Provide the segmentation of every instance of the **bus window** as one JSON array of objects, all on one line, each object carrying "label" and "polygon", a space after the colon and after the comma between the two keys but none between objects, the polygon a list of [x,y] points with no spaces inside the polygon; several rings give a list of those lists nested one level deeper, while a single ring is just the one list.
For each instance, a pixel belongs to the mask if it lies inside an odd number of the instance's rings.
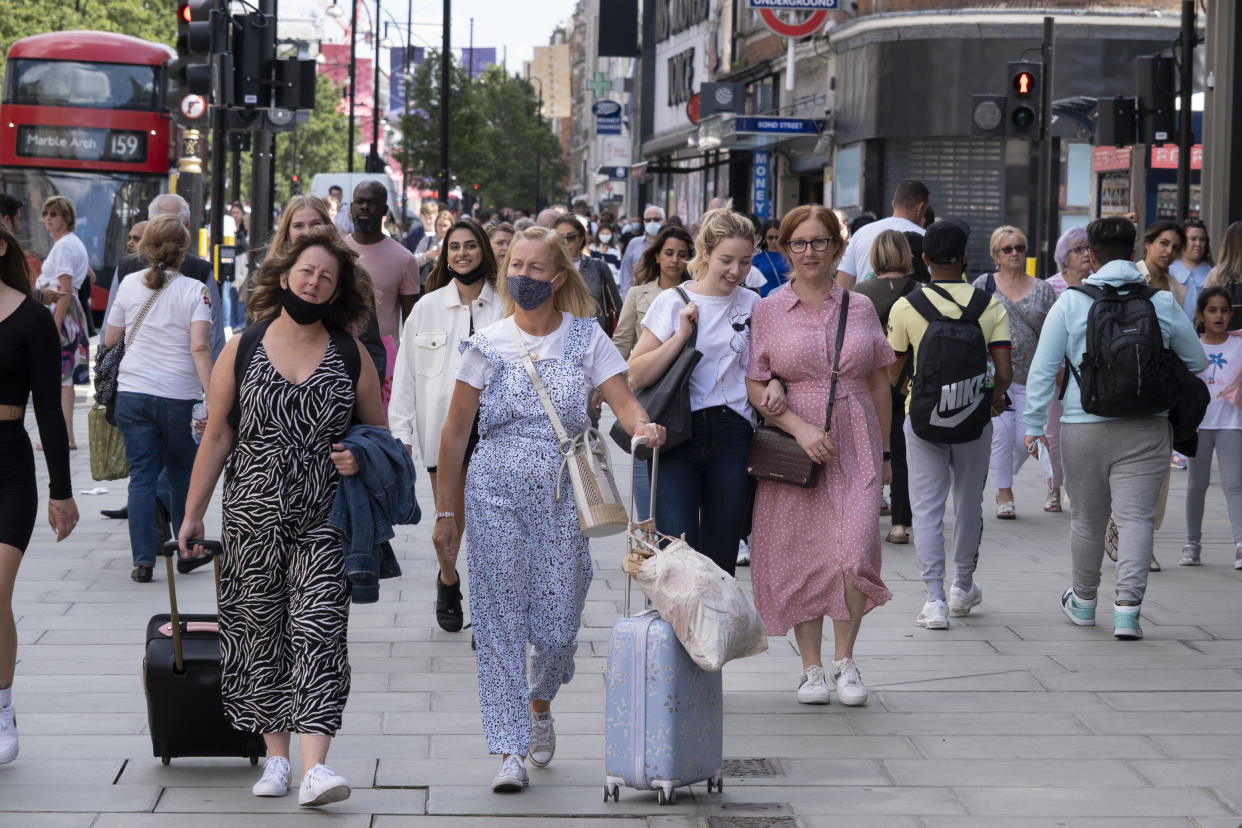
[{"label": "bus window", "polygon": [[153,111],[159,109],[156,66],[35,59],[16,59],[9,62],[4,102],[8,104]]}]

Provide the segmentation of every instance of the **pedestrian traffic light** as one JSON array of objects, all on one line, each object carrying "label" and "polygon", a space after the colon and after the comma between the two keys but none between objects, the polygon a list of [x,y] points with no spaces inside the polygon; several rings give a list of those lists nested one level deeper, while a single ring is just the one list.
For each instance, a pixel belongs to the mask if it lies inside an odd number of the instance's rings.
[{"label": "pedestrian traffic light", "polygon": [[1139,143],[1161,144],[1171,141],[1175,128],[1175,99],[1177,87],[1176,70],[1173,58],[1165,55],[1138,56],[1134,62],[1138,105]]},{"label": "pedestrian traffic light", "polygon": [[1137,115],[1134,97],[1110,97],[1097,99],[1096,111],[1095,144],[1099,146],[1128,146],[1137,143]]},{"label": "pedestrian traffic light", "polygon": [[1002,95],[976,94],[972,96],[971,121],[971,135],[977,137],[1004,137],[1006,131],[1005,126],[1006,97]]},{"label": "pedestrian traffic light", "polygon": [[270,108],[273,104],[273,96],[275,61],[275,20],[272,16],[255,13],[234,17],[235,30],[233,47],[234,65],[233,81],[234,99],[237,105],[244,107]]},{"label": "pedestrian traffic light", "polygon": [[1042,73],[1040,64],[1035,62],[1021,61],[1012,61],[1008,63],[1010,83],[1007,93],[1007,118],[1006,137],[1035,139],[1039,137],[1039,132]]}]

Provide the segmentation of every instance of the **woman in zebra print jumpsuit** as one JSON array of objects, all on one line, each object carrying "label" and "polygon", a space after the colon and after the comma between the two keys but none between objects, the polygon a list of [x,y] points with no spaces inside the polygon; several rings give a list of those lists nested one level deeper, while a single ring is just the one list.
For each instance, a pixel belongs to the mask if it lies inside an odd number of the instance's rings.
[{"label": "woman in zebra print jumpsuit", "polygon": [[[240,339],[234,336],[220,356],[209,393],[209,420],[195,464],[180,537],[183,557],[202,553],[201,547],[187,548],[188,540],[205,537],[202,518],[222,469],[225,473],[220,621],[224,707],[235,728],[263,733],[270,756],[254,794],[279,797],[288,791],[290,733],[299,732],[305,774],[299,798],[302,805],[323,805],[349,796],[348,783],[323,765],[331,739],[339,727],[349,691],[350,674],[346,646],[349,595],[340,534],[327,525],[339,476],[357,473],[356,460],[339,442],[353,419],[386,428],[376,372],[370,360],[361,359],[357,389],[326,325],[346,330],[368,318],[372,301],[371,280],[336,233],[312,233],[292,243],[282,254],[269,257],[257,275],[248,308],[256,323],[271,322],[236,389],[234,364]],[[226,418],[236,399],[241,405],[236,434]]]}]

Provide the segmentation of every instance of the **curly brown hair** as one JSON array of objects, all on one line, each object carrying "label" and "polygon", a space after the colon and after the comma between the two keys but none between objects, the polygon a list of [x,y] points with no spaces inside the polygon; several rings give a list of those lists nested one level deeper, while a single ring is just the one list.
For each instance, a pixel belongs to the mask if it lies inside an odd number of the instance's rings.
[{"label": "curly brown hair", "polygon": [[430,293],[448,284],[455,275],[448,265],[449,247],[448,240],[455,231],[462,230],[469,232],[478,244],[482,255],[482,265],[484,269],[484,278],[494,287],[496,283],[497,273],[497,263],[489,239],[479,225],[472,221],[463,219],[455,222],[446,234],[435,263],[427,278],[425,292]]},{"label": "curly brown hair", "polygon": [[140,241],[138,251],[151,265],[144,277],[144,284],[154,291],[164,286],[168,271],[179,271],[190,246],[190,234],[177,215],[171,214],[163,214],[149,220]]},{"label": "curly brown hair", "polygon": [[278,317],[282,310],[281,295],[284,289],[280,279],[289,273],[305,251],[312,247],[322,247],[338,261],[338,282],[332,310],[326,320],[328,324],[349,332],[364,329],[374,311],[375,297],[373,283],[367,271],[360,263],[356,252],[346,244],[336,229],[317,230],[288,243],[281,255],[269,255],[253,278],[254,284],[247,306],[248,312],[255,322],[271,321]]}]

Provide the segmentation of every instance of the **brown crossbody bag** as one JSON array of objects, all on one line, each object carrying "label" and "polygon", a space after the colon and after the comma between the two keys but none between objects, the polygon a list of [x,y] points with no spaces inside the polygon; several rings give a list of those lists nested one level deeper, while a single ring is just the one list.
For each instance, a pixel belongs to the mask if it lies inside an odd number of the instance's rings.
[{"label": "brown crossbody bag", "polygon": [[[794,437],[779,427],[760,425],[753,435],[747,463],[747,474],[758,480],[765,480],[790,484],[810,489],[816,485],[820,465],[811,460]],[[848,313],[849,291],[842,293],[842,301],[836,335],[824,432],[829,434],[835,401],[841,357]]]}]

